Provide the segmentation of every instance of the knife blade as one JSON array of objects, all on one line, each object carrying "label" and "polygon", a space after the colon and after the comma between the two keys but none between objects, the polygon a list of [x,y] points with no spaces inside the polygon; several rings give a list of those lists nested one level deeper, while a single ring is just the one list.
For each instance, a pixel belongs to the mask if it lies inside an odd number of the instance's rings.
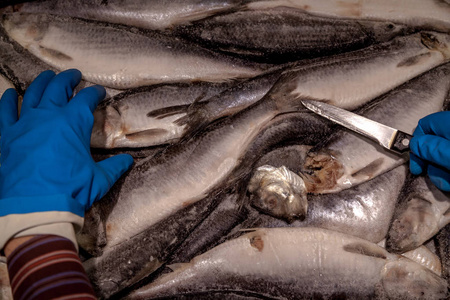
[{"label": "knife blade", "polygon": [[312,100],[302,100],[303,105],[310,110],[319,115],[328,119],[349,129],[365,136],[377,142],[382,146],[392,151],[399,153],[403,153],[409,151],[409,145],[412,135],[369,119],[348,111],[323,102]]}]

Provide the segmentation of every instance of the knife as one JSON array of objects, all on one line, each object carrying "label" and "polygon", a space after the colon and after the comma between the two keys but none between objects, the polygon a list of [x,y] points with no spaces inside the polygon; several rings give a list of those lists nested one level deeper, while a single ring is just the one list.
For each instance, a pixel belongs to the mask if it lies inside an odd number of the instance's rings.
[{"label": "knife", "polygon": [[377,122],[340,108],[319,101],[311,100],[301,100],[304,106],[315,113],[347,128],[378,142],[382,146],[392,151],[399,153],[403,153],[409,151],[409,145],[412,135],[406,133]]}]

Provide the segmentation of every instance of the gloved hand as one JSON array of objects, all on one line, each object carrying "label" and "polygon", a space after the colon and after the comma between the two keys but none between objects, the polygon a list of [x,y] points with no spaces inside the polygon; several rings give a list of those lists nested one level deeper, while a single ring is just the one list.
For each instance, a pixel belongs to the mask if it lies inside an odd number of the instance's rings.
[{"label": "gloved hand", "polygon": [[413,137],[410,142],[410,147],[411,151],[410,158],[410,169],[413,174],[418,175],[422,173],[427,172],[430,179],[438,188],[444,191],[450,191],[450,110],[429,115],[420,120],[414,132]]},{"label": "gloved hand", "polygon": [[56,75],[51,71],[42,72],[28,88],[24,96],[20,117],[17,116],[17,94],[12,88],[6,91],[0,101],[0,227],[3,231],[0,235],[0,250],[5,241],[19,232],[37,226],[59,222],[70,222],[81,227],[85,211],[108,191],[116,181],[134,163],[131,156],[123,154],[112,157],[98,163],[94,162],[90,154],[90,141],[93,124],[93,113],[98,103],[105,97],[105,89],[100,86],[94,86],[83,89],[69,102],[74,88],[81,80],[81,73],[77,70],[67,70]]}]

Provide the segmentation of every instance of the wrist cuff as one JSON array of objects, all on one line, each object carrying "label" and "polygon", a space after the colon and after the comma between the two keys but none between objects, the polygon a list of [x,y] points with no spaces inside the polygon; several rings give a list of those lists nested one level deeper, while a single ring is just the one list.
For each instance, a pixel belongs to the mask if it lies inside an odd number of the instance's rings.
[{"label": "wrist cuff", "polygon": [[78,244],[76,238],[75,232],[74,225],[70,223],[53,223],[55,224],[42,225],[31,228],[20,232],[14,236],[14,238],[26,236],[39,235],[54,235],[63,237],[69,239],[74,244],[77,251],[78,251]]},{"label": "wrist cuff", "polygon": [[[82,227],[84,218],[81,217],[73,213],[65,211],[47,211],[45,212],[39,212],[20,214],[11,214],[0,217],[0,227],[2,230],[0,233],[0,249],[3,249],[8,240],[15,237],[38,234],[53,234],[63,236],[71,240],[76,246],[76,241],[73,233]],[[69,230],[68,224],[73,227]],[[45,230],[52,230],[50,232]]]},{"label": "wrist cuff", "polygon": [[13,197],[0,199],[0,217],[6,216],[12,214],[23,214],[52,211],[63,212],[70,212],[84,218],[85,208],[72,197],[62,194],[58,195],[42,196]]}]

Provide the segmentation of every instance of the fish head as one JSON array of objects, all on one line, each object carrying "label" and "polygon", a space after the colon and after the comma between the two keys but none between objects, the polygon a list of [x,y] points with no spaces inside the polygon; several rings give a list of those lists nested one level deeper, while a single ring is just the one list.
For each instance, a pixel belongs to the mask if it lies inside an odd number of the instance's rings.
[{"label": "fish head", "polygon": [[415,249],[421,245],[439,230],[438,218],[436,218],[436,213],[433,209],[433,205],[418,194],[413,194],[407,202],[407,207],[393,222],[387,236],[386,245],[389,250],[396,253],[401,253]]},{"label": "fish head", "polygon": [[285,219],[290,223],[296,219],[302,219],[306,216],[308,204],[306,189],[302,179],[297,175],[293,173],[284,167],[276,168],[269,166],[264,166],[259,168],[251,180],[249,186],[249,190],[252,194],[251,199],[251,204],[258,209],[274,217]]},{"label": "fish head", "polygon": [[367,28],[370,28],[376,41],[382,42],[386,42],[400,35],[404,35],[412,33],[412,29],[406,25],[393,23],[394,22],[370,22],[360,21],[360,24]]},{"label": "fish head", "polygon": [[445,280],[419,264],[404,257],[402,257],[397,260],[391,261],[386,264],[382,271],[382,283],[384,291],[389,299],[448,299],[448,285]]},{"label": "fish head", "polygon": [[450,34],[441,33],[435,32],[424,31],[420,33],[420,35],[422,44],[426,46],[429,49],[438,51],[442,53],[445,61],[449,61],[450,59]]},{"label": "fish head", "polygon": [[33,14],[13,13],[8,14],[4,14],[2,18],[2,24],[4,28],[8,34],[10,36],[21,44],[27,45],[33,42],[39,41],[43,39],[48,29],[49,25],[49,20],[45,15]]}]

